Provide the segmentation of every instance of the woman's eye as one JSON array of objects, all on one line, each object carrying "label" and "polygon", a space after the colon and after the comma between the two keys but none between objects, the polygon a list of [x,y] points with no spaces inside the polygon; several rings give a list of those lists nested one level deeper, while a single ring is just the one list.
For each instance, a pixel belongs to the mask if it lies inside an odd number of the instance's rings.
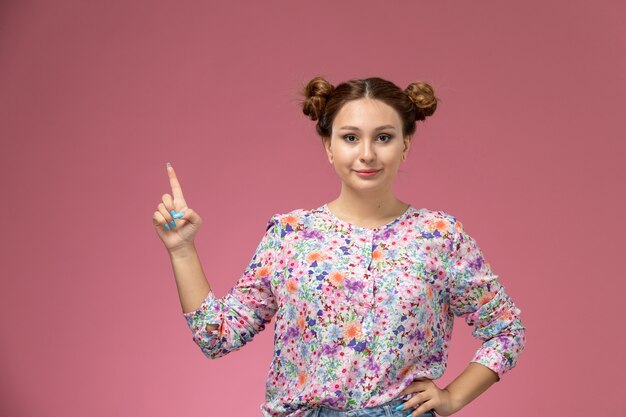
[{"label": "woman's eye", "polygon": [[392,137],[390,135],[382,134],[384,135],[379,135],[378,137],[381,141],[386,142],[390,141]]},{"label": "woman's eye", "polygon": [[345,140],[349,142],[353,142],[351,141],[356,140],[356,136],[354,135],[345,135],[344,137],[344,141]]}]

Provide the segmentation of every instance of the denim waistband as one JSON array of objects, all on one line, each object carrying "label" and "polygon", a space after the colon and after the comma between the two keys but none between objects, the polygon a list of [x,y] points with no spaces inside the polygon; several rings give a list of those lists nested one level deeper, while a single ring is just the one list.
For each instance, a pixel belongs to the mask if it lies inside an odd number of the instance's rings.
[{"label": "denim waistband", "polygon": [[[306,417],[407,417],[416,407],[399,410],[394,409],[409,399],[405,397],[399,397],[378,406],[363,408],[355,410],[339,410],[324,406],[317,407],[309,411],[306,415]],[[432,409],[419,415],[418,417],[436,417],[436,413]]]}]

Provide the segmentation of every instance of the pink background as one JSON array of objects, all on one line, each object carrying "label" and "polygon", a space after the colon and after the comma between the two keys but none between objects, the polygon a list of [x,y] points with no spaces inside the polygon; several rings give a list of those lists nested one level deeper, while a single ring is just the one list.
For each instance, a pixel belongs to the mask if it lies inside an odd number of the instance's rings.
[{"label": "pink background", "polygon": [[[164,162],[171,161],[179,175],[188,203],[206,220],[196,242],[210,284],[219,296],[225,295],[246,267],[272,213],[318,206],[337,197],[340,182],[326,160],[313,123],[303,116],[298,105],[301,85],[317,74],[325,75],[333,82],[376,75],[391,79],[403,87],[416,80],[430,81],[441,101],[436,114],[418,128],[415,144],[397,180],[396,195],[415,206],[447,211],[462,220],[521,311],[529,342],[515,369],[456,415],[463,416],[624,416],[624,378],[626,345],[623,325],[625,201],[624,97],[626,93],[626,2],[550,0],[524,2],[366,1],[89,1],[0,1],[0,128],[4,211],[0,289],[0,415],[20,417],[59,416],[259,416],[272,349],[272,325],[243,349],[213,362],[203,357],[183,319],[169,260],[150,220],[163,193],[170,192]],[[443,387],[463,370],[478,345],[463,322],[457,320],[447,373],[439,381]]]}]

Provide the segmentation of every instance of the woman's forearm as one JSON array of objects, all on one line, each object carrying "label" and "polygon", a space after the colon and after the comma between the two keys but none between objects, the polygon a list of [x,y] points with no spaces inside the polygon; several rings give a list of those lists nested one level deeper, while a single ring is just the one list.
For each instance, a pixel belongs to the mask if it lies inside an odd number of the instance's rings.
[{"label": "woman's forearm", "polygon": [[463,372],[449,384],[444,388],[449,392],[457,410],[459,410],[469,403],[489,388],[493,384],[498,381],[498,377],[497,373],[485,366],[475,362],[471,362]]},{"label": "woman's forearm", "polygon": [[198,309],[211,290],[202,268],[196,249],[194,245],[190,245],[168,253],[171,261],[181,305],[184,314]]}]

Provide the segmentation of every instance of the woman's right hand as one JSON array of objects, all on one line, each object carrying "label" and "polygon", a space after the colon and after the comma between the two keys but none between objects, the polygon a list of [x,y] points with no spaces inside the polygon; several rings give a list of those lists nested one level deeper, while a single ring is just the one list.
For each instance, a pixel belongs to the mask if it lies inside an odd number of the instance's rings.
[{"label": "woman's right hand", "polygon": [[[201,217],[194,211],[188,207],[183,196],[182,189],[172,166],[168,166],[167,168],[172,194],[163,194],[162,200],[153,216],[153,223],[160,238],[168,251],[173,252],[186,247],[193,246],[193,240],[202,223]],[[180,218],[173,218],[171,211],[182,212],[183,216]],[[165,226],[167,223],[169,231]],[[175,227],[171,223],[173,220]]]}]

